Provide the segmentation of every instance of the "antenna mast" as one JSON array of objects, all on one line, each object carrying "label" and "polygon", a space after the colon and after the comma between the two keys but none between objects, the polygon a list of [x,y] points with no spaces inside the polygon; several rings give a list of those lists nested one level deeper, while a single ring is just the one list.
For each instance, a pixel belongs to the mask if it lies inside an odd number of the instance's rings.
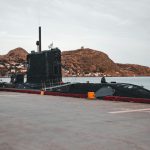
[{"label": "antenna mast", "polygon": [[41,26],[39,26],[39,52],[41,52]]},{"label": "antenna mast", "polygon": [[36,43],[37,47],[37,51],[40,52],[41,52],[41,26],[39,26],[39,39]]}]

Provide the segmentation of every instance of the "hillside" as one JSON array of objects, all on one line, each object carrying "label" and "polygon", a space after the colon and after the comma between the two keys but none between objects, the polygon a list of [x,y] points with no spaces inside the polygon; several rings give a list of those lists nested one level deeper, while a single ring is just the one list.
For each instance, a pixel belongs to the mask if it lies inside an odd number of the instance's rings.
[{"label": "hillside", "polygon": [[125,74],[127,74],[129,76],[135,75],[136,76],[150,76],[150,67],[143,66],[135,64],[121,64],[117,63],[117,64],[119,67],[122,73],[123,72]]},{"label": "hillside", "polygon": [[105,53],[98,51],[87,48],[88,49],[80,49],[72,51],[68,51],[62,52],[62,60],[63,68],[69,71],[70,74],[77,75],[77,74],[83,76],[91,73],[99,73],[104,74],[115,75],[117,71],[118,72],[119,72],[119,68]]},{"label": "hillside", "polygon": [[3,61],[9,63],[13,62],[17,62],[17,63],[25,61],[26,59],[27,54],[28,54],[26,50],[20,47],[19,47],[17,48],[16,48],[12,50],[9,51],[8,54],[4,55],[0,55],[0,61]]},{"label": "hillside", "polygon": [[73,75],[86,76],[99,76],[103,75],[112,76],[150,76],[150,68],[144,66],[132,64],[124,64],[114,63],[108,56],[108,55],[100,51],[87,48],[83,48],[85,49],[79,49],[71,51],[68,51],[62,52],[62,60],[63,68],[64,68],[69,76]]},{"label": "hillside", "polygon": [[0,77],[3,76],[9,76],[7,75],[17,72],[15,71],[20,72],[25,74],[27,69],[25,65],[25,62],[27,54],[28,54],[27,51],[22,48],[19,47],[15,49],[9,51],[8,54],[4,55],[0,55]]},{"label": "hillside", "polygon": [[[116,63],[111,60],[108,55],[100,51],[87,48],[83,48],[81,49],[74,50],[68,51],[63,51],[62,54],[62,68],[63,76],[100,76],[104,75],[109,76],[150,76],[150,68],[145,66],[138,65],[132,64],[124,64]],[[0,73],[3,72],[3,74],[9,71],[9,68],[12,68],[11,65],[17,63],[17,64],[25,62],[27,54],[28,54],[27,51],[22,48],[16,48],[16,49],[9,51],[9,53],[5,55],[0,55]],[[10,65],[5,65],[8,64]]]}]

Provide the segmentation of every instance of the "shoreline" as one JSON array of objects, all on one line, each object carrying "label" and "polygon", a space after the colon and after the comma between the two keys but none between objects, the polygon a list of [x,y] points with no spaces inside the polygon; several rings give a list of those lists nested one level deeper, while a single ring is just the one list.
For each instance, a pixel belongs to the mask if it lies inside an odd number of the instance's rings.
[{"label": "shoreline", "polygon": [[[77,78],[75,77],[83,78],[90,77],[88,78],[96,77],[94,78],[102,77],[104,76],[61,76],[63,77],[61,78]],[[106,77],[111,77],[109,78],[114,77],[112,78],[117,77],[115,78],[120,77],[124,78],[129,77],[150,77],[150,76],[105,76]],[[0,76],[0,78],[10,78],[10,76]],[[26,78],[26,77],[25,76],[25,78]]]}]

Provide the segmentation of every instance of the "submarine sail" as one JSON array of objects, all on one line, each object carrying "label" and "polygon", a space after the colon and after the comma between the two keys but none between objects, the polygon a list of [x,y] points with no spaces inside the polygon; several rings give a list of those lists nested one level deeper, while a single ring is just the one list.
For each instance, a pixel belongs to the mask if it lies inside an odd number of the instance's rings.
[{"label": "submarine sail", "polygon": [[36,52],[32,51],[31,53],[27,55],[27,62],[28,66],[27,71],[27,83],[57,83],[62,82],[61,62],[61,53],[60,49],[56,48],[52,48],[51,50],[46,50],[42,51],[41,48],[41,27],[39,27],[39,41],[36,42],[38,49],[38,51]]}]

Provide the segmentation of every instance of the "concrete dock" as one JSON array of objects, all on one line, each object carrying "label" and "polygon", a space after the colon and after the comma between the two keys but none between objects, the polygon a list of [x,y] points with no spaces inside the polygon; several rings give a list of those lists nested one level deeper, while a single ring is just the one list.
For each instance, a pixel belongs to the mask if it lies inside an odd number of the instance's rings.
[{"label": "concrete dock", "polygon": [[52,96],[28,94],[5,92],[0,92],[0,150],[150,150],[150,105],[146,104],[118,102],[105,101],[99,100],[91,100],[76,98]]}]

